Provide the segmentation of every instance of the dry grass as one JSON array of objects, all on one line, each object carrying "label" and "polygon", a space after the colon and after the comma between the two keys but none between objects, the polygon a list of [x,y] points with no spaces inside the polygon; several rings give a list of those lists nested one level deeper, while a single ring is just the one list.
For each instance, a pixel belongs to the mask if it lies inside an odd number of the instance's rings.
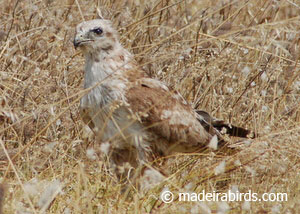
[{"label": "dry grass", "polygon": [[[4,213],[66,213],[205,213],[205,207],[215,213],[226,205],[219,202],[203,203],[175,201],[165,205],[159,198],[162,189],[167,188],[175,193],[187,191],[225,192],[236,187],[242,192],[288,192],[288,202],[249,202],[228,202],[230,209],[227,213],[300,213],[300,199],[300,153],[299,106],[300,80],[299,57],[300,7],[299,2],[290,0],[282,1],[259,0],[239,1],[211,1],[207,0],[197,1],[154,0],[149,2],[136,0],[120,1],[91,1],[85,0],[41,1],[31,0],[25,1],[14,0],[0,2],[0,137],[0,175],[6,186],[6,197],[4,203]],[[122,43],[135,54],[138,61],[151,76],[162,80],[182,93],[195,107],[206,110],[216,117],[257,131],[261,136],[250,144],[242,143],[241,151],[231,156],[218,155],[213,153],[186,155],[179,155],[169,160],[171,176],[161,186],[155,188],[145,195],[134,193],[125,198],[114,178],[105,172],[105,164],[97,156],[95,161],[86,154],[88,148],[97,146],[86,133],[78,114],[84,59],[80,53],[75,52],[72,43],[75,25],[84,19],[88,20],[96,17],[97,7],[114,22],[120,33]],[[218,176],[214,173],[217,166],[225,160],[225,167]],[[8,151],[10,159],[5,156]]]}]

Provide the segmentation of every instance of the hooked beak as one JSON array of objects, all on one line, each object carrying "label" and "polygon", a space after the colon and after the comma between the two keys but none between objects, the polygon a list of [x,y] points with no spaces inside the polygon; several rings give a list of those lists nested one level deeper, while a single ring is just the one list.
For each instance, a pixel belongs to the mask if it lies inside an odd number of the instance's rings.
[{"label": "hooked beak", "polygon": [[77,49],[83,41],[82,39],[75,37],[73,41],[73,46],[74,44],[75,49]]},{"label": "hooked beak", "polygon": [[78,42],[74,39],[73,44],[75,48],[76,49],[77,49],[80,43]]},{"label": "hooked beak", "polygon": [[85,38],[84,36],[80,35],[76,35],[73,41],[73,42],[75,49],[85,44],[86,43],[93,41],[93,40]]},{"label": "hooked beak", "polygon": [[74,39],[73,44],[75,48],[76,50],[80,44],[80,42],[78,42],[78,41]]}]

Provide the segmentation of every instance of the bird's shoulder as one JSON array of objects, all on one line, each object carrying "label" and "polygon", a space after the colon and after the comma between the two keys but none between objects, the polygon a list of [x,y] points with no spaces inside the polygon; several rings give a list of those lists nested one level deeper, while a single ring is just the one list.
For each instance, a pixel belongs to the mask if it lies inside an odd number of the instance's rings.
[{"label": "bird's shoulder", "polygon": [[196,112],[184,99],[179,93],[174,90],[172,90],[159,80],[153,79],[146,76],[143,76],[130,81],[125,94],[126,100],[129,105],[131,112],[137,116],[143,124],[156,134],[166,139],[171,142],[187,142],[190,144],[197,145],[200,143],[207,143],[211,137],[202,126],[197,119]]}]

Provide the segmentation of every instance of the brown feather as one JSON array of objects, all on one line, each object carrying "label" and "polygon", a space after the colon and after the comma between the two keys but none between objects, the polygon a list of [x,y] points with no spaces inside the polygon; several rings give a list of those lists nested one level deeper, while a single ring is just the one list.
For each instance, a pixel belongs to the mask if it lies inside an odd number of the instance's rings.
[{"label": "brown feather", "polygon": [[127,102],[128,102],[133,113],[139,116],[143,125],[150,131],[169,142],[169,144],[176,143],[184,144],[185,147],[204,146],[209,142],[211,136],[202,126],[196,118],[194,110],[187,104],[176,98],[172,92],[170,92],[168,88],[159,81],[148,78],[144,78],[135,81],[127,91],[126,96]]}]

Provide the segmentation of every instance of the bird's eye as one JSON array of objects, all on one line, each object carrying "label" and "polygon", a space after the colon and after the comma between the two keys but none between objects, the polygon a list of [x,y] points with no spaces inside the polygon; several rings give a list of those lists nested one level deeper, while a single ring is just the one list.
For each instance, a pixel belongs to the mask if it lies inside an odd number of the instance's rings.
[{"label": "bird's eye", "polygon": [[91,31],[98,35],[101,35],[103,32],[104,31],[100,28],[96,28]]}]

